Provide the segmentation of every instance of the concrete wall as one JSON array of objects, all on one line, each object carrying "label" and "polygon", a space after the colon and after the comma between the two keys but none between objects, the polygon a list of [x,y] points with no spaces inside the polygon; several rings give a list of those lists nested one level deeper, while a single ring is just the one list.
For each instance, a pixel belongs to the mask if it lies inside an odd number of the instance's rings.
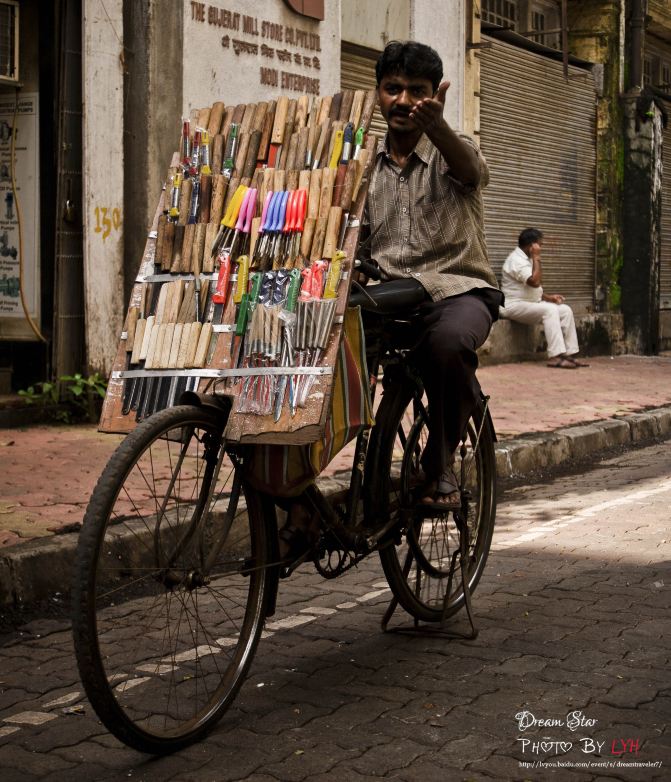
[{"label": "concrete wall", "polygon": [[624,170],[624,152],[622,134],[622,113],[619,99],[623,86],[623,27],[624,15],[621,0],[584,0],[569,3],[570,52],[587,61],[600,64],[603,69],[603,86],[597,105],[597,167],[596,198],[597,207],[596,234],[596,283],[595,300],[602,310],[616,311],[620,309],[621,293],[619,279],[622,262],[621,208]]},{"label": "concrete wall", "polygon": [[671,310],[660,310],[660,326],[659,349],[661,351],[671,351]]},{"label": "concrete wall", "polygon": [[342,32],[342,39],[365,47],[380,50],[391,40],[407,40],[410,36],[410,14],[411,0],[379,0],[373,3],[356,0],[341,0]]},{"label": "concrete wall", "polygon": [[125,300],[128,300],[144,249],[148,229],[153,219],[172,154],[177,147],[181,127],[182,91],[183,14],[174,12],[175,0],[148,0],[144,3],[124,3],[124,35],[126,44],[124,120],[125,189],[126,223],[124,259],[125,281]]},{"label": "concrete wall", "polygon": [[451,82],[446,98],[446,106],[445,117],[452,128],[461,129],[465,126],[464,95],[465,45],[466,35],[466,0],[443,0],[437,4],[434,0],[411,0],[410,38],[433,46],[442,58],[444,69],[444,79]]},{"label": "concrete wall", "polygon": [[468,3],[463,0],[388,0],[372,3],[361,3],[356,0],[342,0],[342,34],[343,40],[379,50],[391,40],[415,40],[431,46],[440,54],[444,68],[444,79],[450,81],[451,85],[446,98],[446,119],[455,128],[473,127],[472,121],[466,117],[464,95],[466,15]]},{"label": "concrete wall", "polygon": [[622,304],[628,349],[632,353],[654,354],[658,351],[659,337],[659,279],[661,232],[662,146],[662,124],[661,113],[651,98],[634,95],[624,98],[625,182],[623,212],[623,265],[621,274]]},{"label": "concrete wall", "polygon": [[124,200],[123,154],[123,31],[122,0],[89,0],[84,3],[83,77],[84,109],[83,144],[84,166],[83,176],[84,194],[83,216],[84,230],[84,266],[87,363],[89,371],[98,371],[106,375],[111,369],[124,317],[123,272]]}]

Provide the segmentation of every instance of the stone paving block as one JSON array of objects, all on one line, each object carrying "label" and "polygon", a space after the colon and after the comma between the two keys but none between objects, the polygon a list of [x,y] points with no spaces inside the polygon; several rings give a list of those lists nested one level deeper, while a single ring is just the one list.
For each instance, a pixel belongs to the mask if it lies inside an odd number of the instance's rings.
[{"label": "stone paving block", "polygon": [[534,674],[544,669],[550,661],[547,657],[542,657],[538,655],[528,654],[514,657],[490,668],[491,672],[495,674],[513,674],[517,676],[524,676],[529,673]]},{"label": "stone paving block", "polygon": [[54,749],[54,754],[66,762],[73,764],[77,767],[88,765],[96,765],[112,769],[133,763],[137,758],[136,752],[117,742],[115,746],[103,748],[100,744],[94,741],[82,741],[71,746],[62,746]]},{"label": "stone paving block", "polygon": [[64,777],[68,771],[76,766],[72,763],[68,762],[52,754],[47,755],[40,752],[30,751],[14,744],[5,744],[0,747],[0,769],[3,769],[3,780],[5,770],[10,771],[19,770],[26,774],[41,777],[49,773],[59,771]]},{"label": "stone paving block", "polygon": [[323,742],[317,747],[304,750],[297,749],[280,764],[264,765],[264,771],[284,782],[301,782],[306,779],[312,780],[315,776],[329,772],[347,775],[340,769],[351,768],[352,762],[361,755],[360,751],[352,749],[346,750],[333,744]]},{"label": "stone paving block", "polygon": [[66,776],[62,771],[56,771],[40,778],[40,782],[64,782],[65,778],[69,782],[109,782],[113,782],[118,771],[108,769],[101,765],[93,763],[85,763],[69,769]]},{"label": "stone paving block", "polygon": [[274,694],[274,698],[277,702],[296,704],[305,704],[310,706],[321,707],[330,710],[334,710],[345,704],[347,700],[341,692],[328,687],[320,688],[310,688],[306,687],[304,682],[292,680],[281,686]]},{"label": "stone paving block", "polygon": [[324,718],[324,724],[338,728],[350,729],[367,725],[377,720],[384,714],[394,708],[394,704],[391,702],[378,700],[371,701],[368,700],[364,701],[347,703],[328,716]]},{"label": "stone paving block", "polygon": [[395,742],[404,742],[409,736],[415,742],[424,746],[423,758],[435,750],[444,746],[447,742],[446,730],[450,725],[449,713],[441,718],[435,718],[426,724],[405,723],[400,719],[389,718],[383,721],[379,726],[380,730],[388,737],[392,737]]},{"label": "stone paving block", "polygon": [[641,705],[655,700],[660,688],[649,681],[645,682],[637,682],[623,682],[615,684],[605,695],[600,697],[600,702],[615,707],[632,708],[636,708]]},{"label": "stone paving block", "polygon": [[346,726],[332,724],[327,718],[321,718],[309,724],[309,735],[315,746],[319,746],[323,742],[335,744],[344,750],[355,750],[360,754],[371,747],[389,743],[389,736],[379,730],[376,723],[365,730],[351,729]]},{"label": "stone paving block", "polygon": [[[565,687],[570,687],[583,692],[588,688],[595,686],[595,675],[590,668],[583,671],[570,670],[566,669],[561,664],[556,663],[548,666],[537,674],[539,682],[556,684]],[[604,693],[607,691],[608,684],[604,683],[601,688]]]},{"label": "stone paving block", "polygon": [[[421,760],[414,763],[409,768],[396,771],[394,777],[405,782],[489,782],[493,777],[470,771],[465,771],[455,766],[447,765],[440,765],[424,755]],[[445,759],[449,760],[449,747],[445,752]]]},{"label": "stone paving block", "polygon": [[255,715],[251,728],[262,733],[278,734],[286,730],[299,728],[317,717],[333,713],[329,708],[319,708],[307,704],[301,703],[300,707],[294,706],[275,708],[274,697],[269,703],[268,713],[260,717]]},{"label": "stone paving block", "polygon": [[367,774],[371,776],[383,776],[404,768],[408,768],[416,759],[421,757],[425,747],[407,738],[404,742],[392,741],[388,744],[371,748],[358,758],[353,761],[351,765],[354,770],[362,774]]},{"label": "stone paving block", "polygon": [[659,695],[651,701],[640,704],[639,710],[644,711],[649,714],[661,717],[665,721],[661,724],[668,724],[671,720],[671,697],[667,695]]},{"label": "stone paving block", "polygon": [[359,773],[351,768],[342,769],[337,767],[332,773],[326,774],[321,774],[317,775],[310,780],[310,782],[343,782],[347,779],[347,782],[370,782],[370,777]]},{"label": "stone paving block", "polygon": [[[470,763],[467,767],[468,772],[473,771],[477,773],[489,774],[496,773],[495,778],[510,780],[517,780],[531,778],[535,778],[526,776],[530,772],[525,769],[521,770],[519,764],[519,760],[504,754],[494,753],[486,759]],[[571,781],[580,779],[571,774]],[[591,777],[582,775],[582,779],[588,780]],[[541,777],[535,777],[537,779]]]}]

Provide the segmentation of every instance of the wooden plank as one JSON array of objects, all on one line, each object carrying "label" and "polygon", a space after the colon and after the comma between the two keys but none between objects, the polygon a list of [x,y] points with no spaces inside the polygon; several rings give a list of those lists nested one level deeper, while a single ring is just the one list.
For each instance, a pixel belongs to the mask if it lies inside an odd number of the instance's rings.
[{"label": "wooden plank", "polygon": [[[182,265],[191,259],[197,226],[178,225],[175,232],[176,244],[170,258],[172,270],[176,254],[181,268],[174,282],[136,284],[132,292],[130,305],[136,312],[127,314],[127,334],[133,334],[133,319],[137,319],[132,347],[128,338],[120,341],[114,369],[123,371],[130,363],[136,368],[146,361],[148,368],[160,366],[167,370],[204,366],[213,369],[225,369],[231,366],[231,331],[213,335],[212,324],[195,321],[195,291],[193,282],[179,276],[187,271]],[[271,170],[254,172],[254,182],[262,189],[283,189],[287,183],[306,188],[313,197],[308,199],[308,212],[301,241],[302,256],[312,255],[320,241],[315,244],[312,233],[321,235],[321,245],[315,259],[322,257],[323,251],[330,251],[338,236],[339,210],[346,210],[351,192],[351,215],[360,219],[365,199],[367,177],[362,167],[358,164],[349,166],[340,203],[332,206],[335,171]],[[276,423],[271,416],[231,415],[225,436],[244,443],[305,443],[315,441],[325,424],[333,377],[327,374],[316,378],[305,408],[299,409],[293,418],[286,408]],[[104,431],[127,432],[135,426],[134,415],[122,416],[121,411],[124,382],[112,378],[104,404],[100,427]],[[349,263],[356,247],[358,224],[354,221],[345,229],[344,248],[348,256],[343,263],[343,280],[338,291],[336,316],[344,314],[350,275]],[[140,277],[157,271],[153,261],[166,257],[163,253],[156,259],[156,238],[148,238],[140,267]],[[342,330],[337,324],[333,329],[321,362],[322,366],[333,367]],[[216,219],[199,225],[206,245],[201,261],[202,265],[218,228]],[[229,295],[221,323],[233,325],[236,317],[236,308]],[[242,391],[242,380],[218,384],[225,394],[235,397]],[[315,123],[322,111],[332,107],[332,102],[323,100],[313,106]],[[167,193],[162,193],[152,227],[156,231]],[[145,301],[147,295],[156,302],[156,314],[149,315]],[[372,147],[368,142],[362,163],[369,165],[372,158]],[[209,280],[202,277],[201,306],[205,302]],[[230,119],[236,112],[241,121],[247,108],[242,105],[228,115]],[[294,100],[294,120],[301,122],[298,103]],[[228,111],[223,109],[220,131],[224,130]],[[213,176],[212,204],[217,188],[217,177]],[[191,235],[190,252],[184,257],[184,247]],[[328,233],[328,241],[325,249],[322,242]],[[177,153],[173,160],[176,166],[180,158]],[[262,115],[257,111],[252,121]],[[262,116],[266,122],[268,111]]]}]

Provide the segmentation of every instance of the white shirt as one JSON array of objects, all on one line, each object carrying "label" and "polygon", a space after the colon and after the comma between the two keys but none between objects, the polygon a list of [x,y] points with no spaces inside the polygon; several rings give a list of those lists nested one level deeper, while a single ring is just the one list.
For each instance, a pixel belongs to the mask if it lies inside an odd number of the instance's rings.
[{"label": "white shirt", "polygon": [[531,276],[533,268],[531,258],[518,246],[507,258],[502,267],[502,280],[501,289],[505,296],[506,303],[517,301],[541,302],[543,290],[541,286],[535,287],[527,284],[527,280]]}]

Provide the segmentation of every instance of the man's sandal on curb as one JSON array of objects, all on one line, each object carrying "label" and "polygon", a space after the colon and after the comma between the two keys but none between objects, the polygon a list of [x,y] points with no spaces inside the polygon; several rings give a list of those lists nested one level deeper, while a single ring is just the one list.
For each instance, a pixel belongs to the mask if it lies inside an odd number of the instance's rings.
[{"label": "man's sandal on curb", "polygon": [[576,369],[579,367],[578,363],[573,360],[566,357],[556,357],[547,362],[547,366],[551,368]]}]

